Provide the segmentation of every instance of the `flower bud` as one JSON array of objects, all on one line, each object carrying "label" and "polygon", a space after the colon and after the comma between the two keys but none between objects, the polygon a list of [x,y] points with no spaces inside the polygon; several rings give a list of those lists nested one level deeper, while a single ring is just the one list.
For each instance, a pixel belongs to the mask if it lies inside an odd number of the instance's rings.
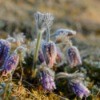
[{"label": "flower bud", "polygon": [[19,57],[17,53],[15,51],[14,53],[7,57],[7,59],[5,61],[3,67],[2,65],[3,69],[3,74],[2,75],[4,76],[11,73],[11,72],[15,70],[17,66],[19,61]]},{"label": "flower bud", "polygon": [[84,97],[88,97],[90,93],[91,92],[87,89],[89,88],[87,88],[80,82],[71,82],[70,85],[73,91],[76,95],[82,99]]},{"label": "flower bud", "polygon": [[82,64],[81,58],[78,50],[75,46],[71,46],[71,47],[67,49],[67,58],[68,62],[70,65],[72,67]]},{"label": "flower bud", "polygon": [[57,54],[57,50],[56,46],[54,42],[49,42],[44,44],[43,43],[42,48],[44,56],[46,62],[49,67],[53,67],[53,66],[56,61]]},{"label": "flower bud", "polygon": [[48,91],[52,91],[52,90],[56,89],[55,82],[54,83],[54,78],[46,71],[41,71],[40,74],[41,75],[41,79],[40,80],[42,85],[44,89]]},{"label": "flower bud", "polygon": [[9,54],[11,47],[10,41],[9,43],[7,40],[0,39],[0,62],[1,66],[2,64],[5,60],[6,58]]}]

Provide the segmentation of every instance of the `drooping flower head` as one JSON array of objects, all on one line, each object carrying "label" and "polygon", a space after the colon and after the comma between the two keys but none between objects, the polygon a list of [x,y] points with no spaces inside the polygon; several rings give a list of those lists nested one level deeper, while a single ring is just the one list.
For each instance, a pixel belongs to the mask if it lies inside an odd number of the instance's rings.
[{"label": "drooping flower head", "polygon": [[[44,70],[40,71],[40,78],[41,76],[40,81],[44,89],[45,90],[50,91],[54,91],[52,90],[56,89],[55,83],[54,80],[54,76],[50,74],[52,73],[48,72],[48,70]],[[49,68],[49,70],[50,70],[50,69]]]},{"label": "drooping flower head", "polygon": [[56,75],[56,79],[62,78],[66,78],[68,80],[68,84],[71,88],[74,93],[79,97],[82,99],[84,97],[88,97],[90,93],[90,92],[86,86],[85,88],[85,86],[82,82],[84,79],[84,75],[81,73],[76,73],[70,74],[62,72],[61,72]]},{"label": "drooping flower head", "polygon": [[76,35],[76,31],[71,30],[67,29],[60,29],[56,30],[56,32],[52,35],[50,36],[55,37],[63,35],[66,37],[71,37],[75,35]]},{"label": "drooping flower head", "polygon": [[3,39],[0,39],[0,63],[4,62],[6,58],[9,54],[11,48],[11,44],[7,41]]},{"label": "drooping flower head", "polygon": [[9,55],[11,47],[11,42],[15,42],[15,39],[11,37],[6,38],[8,39],[0,39],[0,65],[2,65],[2,64],[5,60],[8,55]]},{"label": "drooping flower head", "polygon": [[11,74],[16,68],[19,62],[19,56],[18,51],[21,50],[21,52],[23,48],[21,47],[17,47],[17,49],[15,49],[15,51],[10,55],[8,55],[2,67],[3,71],[2,69],[2,75],[6,76],[7,74]]},{"label": "drooping flower head", "polygon": [[82,82],[71,82],[69,83],[73,91],[76,95],[82,99],[84,96],[85,98],[89,96],[90,92],[87,87],[84,86]]},{"label": "drooping flower head", "polygon": [[68,48],[67,51],[67,58],[68,62],[72,68],[73,67],[79,65],[83,64],[82,63],[80,55],[78,49],[74,46],[72,46]]},{"label": "drooping flower head", "polygon": [[57,53],[57,49],[55,43],[51,41],[51,42],[46,43],[42,45],[42,48],[44,56],[46,62],[49,67],[53,67],[53,66],[56,61]]},{"label": "drooping flower head", "polygon": [[74,37],[72,36],[76,35],[76,31],[71,30],[67,29],[58,29],[58,31],[57,29],[55,33],[51,35],[51,37],[55,37],[55,39],[57,43],[60,42],[68,41],[70,37]]},{"label": "drooping flower head", "polygon": [[3,74],[1,75],[7,76],[5,75],[9,74],[16,69],[17,66],[19,61],[19,57],[17,53],[15,52],[13,53],[7,57],[6,62],[5,60],[3,67],[2,65],[3,70]]}]

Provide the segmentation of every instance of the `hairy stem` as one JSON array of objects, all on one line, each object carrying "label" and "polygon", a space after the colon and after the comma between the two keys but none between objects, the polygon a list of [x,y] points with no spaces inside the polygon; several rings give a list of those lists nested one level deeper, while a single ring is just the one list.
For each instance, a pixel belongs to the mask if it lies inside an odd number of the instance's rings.
[{"label": "hairy stem", "polygon": [[46,35],[46,41],[49,42],[50,40],[50,28],[47,28]]},{"label": "hairy stem", "polygon": [[43,32],[39,31],[37,39],[36,47],[34,55],[34,70],[36,67],[36,62],[37,64],[39,50],[40,44],[42,37],[42,33]]}]

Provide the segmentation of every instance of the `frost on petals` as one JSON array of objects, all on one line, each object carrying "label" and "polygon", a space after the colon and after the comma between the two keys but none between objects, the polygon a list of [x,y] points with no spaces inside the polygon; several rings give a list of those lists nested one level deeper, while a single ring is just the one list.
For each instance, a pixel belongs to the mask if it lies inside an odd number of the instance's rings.
[{"label": "frost on petals", "polygon": [[74,46],[72,46],[68,48],[67,51],[67,58],[68,62],[72,68],[73,67],[79,65],[83,64],[82,63],[81,58],[79,52],[79,50]]},{"label": "frost on petals", "polygon": [[4,62],[3,69],[3,74],[4,76],[11,73],[11,72],[15,70],[17,66],[19,61],[19,57],[18,54],[14,53],[12,54],[11,55],[7,57],[6,61]]},{"label": "frost on petals", "polygon": [[57,50],[56,46],[54,42],[51,42],[43,44],[42,48],[44,56],[46,62],[49,67],[53,67],[53,66],[56,61],[57,54]]},{"label": "frost on petals", "polygon": [[73,91],[76,95],[82,99],[84,97],[88,97],[90,93],[90,92],[87,87],[86,87],[80,82],[71,82],[70,84]]},{"label": "frost on petals", "polygon": [[42,85],[44,89],[48,91],[52,91],[52,90],[56,89],[56,88],[55,84],[54,79],[50,74],[45,71],[41,71],[43,72],[40,72],[41,75],[41,79],[40,80]]}]

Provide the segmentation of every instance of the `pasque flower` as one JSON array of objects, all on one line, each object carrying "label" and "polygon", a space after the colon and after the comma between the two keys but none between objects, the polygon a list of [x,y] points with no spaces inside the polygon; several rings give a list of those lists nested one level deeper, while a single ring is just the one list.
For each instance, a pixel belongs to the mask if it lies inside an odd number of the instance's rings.
[{"label": "pasque flower", "polygon": [[5,60],[6,58],[9,54],[11,48],[11,44],[6,40],[2,39],[0,39],[0,64],[2,64]]},{"label": "pasque flower", "polygon": [[[46,70],[42,70],[40,73],[40,78],[41,76],[40,81],[41,83],[44,89],[44,90],[51,91],[55,89],[56,89],[56,88],[53,75],[51,75],[51,73]],[[50,69],[49,68],[49,70],[50,70]]]},{"label": "pasque flower", "polygon": [[76,73],[70,74],[62,72],[61,72],[56,75],[56,79],[62,78],[66,78],[68,81],[68,83],[72,90],[76,95],[82,99],[84,97],[88,97],[90,93],[90,92],[86,86],[85,88],[85,86],[82,82],[84,79],[84,75],[81,73]]},{"label": "pasque flower", "polygon": [[13,37],[9,37],[6,39],[0,39],[0,64],[2,64],[5,60],[8,55],[9,55],[11,47],[11,42],[15,42],[15,39]]},{"label": "pasque flower", "polygon": [[3,71],[3,75],[5,75],[5,76],[15,70],[17,66],[19,61],[19,57],[17,53],[15,52],[13,53],[7,57],[5,61],[3,67],[2,65]]},{"label": "pasque flower", "polygon": [[38,29],[50,27],[52,25],[54,18],[50,13],[46,13],[36,12],[34,15],[35,21],[37,26],[36,26]]},{"label": "pasque flower", "polygon": [[78,50],[75,46],[72,46],[68,48],[67,51],[67,57],[66,55],[69,65],[70,63],[71,68],[72,67],[82,64],[81,58]]},{"label": "pasque flower", "polygon": [[82,99],[84,96],[85,98],[89,96],[90,92],[88,89],[88,88],[85,87],[82,82],[71,82],[69,83],[73,91],[76,95]]},{"label": "pasque flower", "polygon": [[17,53],[21,52],[25,52],[26,49],[24,47],[20,46],[16,48],[14,52],[10,55],[8,55],[2,67],[2,75],[6,76],[7,74],[11,74],[16,68],[19,62],[19,54]]},{"label": "pasque flower", "polygon": [[53,66],[56,61],[57,54],[57,50],[56,46],[54,42],[50,41],[51,42],[47,42],[42,45],[42,48],[44,56],[46,62],[49,67],[53,67]]}]

